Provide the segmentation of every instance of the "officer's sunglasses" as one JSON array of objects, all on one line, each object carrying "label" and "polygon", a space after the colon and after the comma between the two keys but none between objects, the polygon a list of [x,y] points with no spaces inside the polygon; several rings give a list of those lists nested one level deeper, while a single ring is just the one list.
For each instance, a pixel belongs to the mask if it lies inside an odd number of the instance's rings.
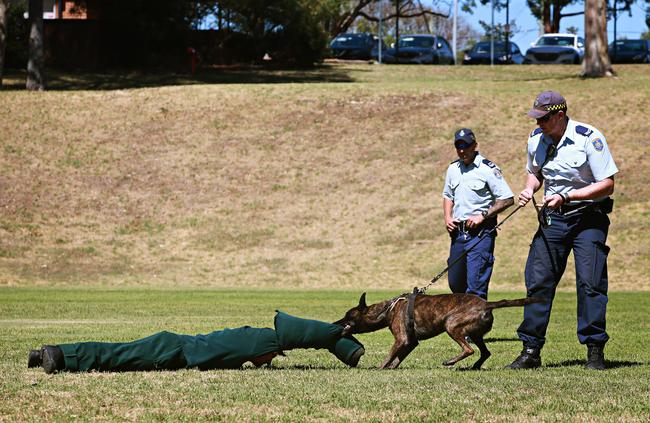
[{"label": "officer's sunglasses", "polygon": [[537,118],[536,120],[538,124],[541,123],[547,122],[551,117],[551,116],[556,114],[559,112],[557,111],[552,111],[540,118]]}]

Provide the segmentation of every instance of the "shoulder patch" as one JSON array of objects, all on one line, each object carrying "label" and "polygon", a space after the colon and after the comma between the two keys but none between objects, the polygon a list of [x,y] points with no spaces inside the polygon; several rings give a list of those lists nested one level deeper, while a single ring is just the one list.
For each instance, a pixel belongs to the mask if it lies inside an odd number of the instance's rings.
[{"label": "shoulder patch", "polygon": [[595,150],[599,152],[603,151],[604,147],[604,145],[600,138],[595,138],[592,142],[593,145]]},{"label": "shoulder patch", "polygon": [[581,125],[577,125],[575,128],[575,132],[586,137],[590,136],[593,132],[594,131],[590,129]]},{"label": "shoulder patch", "polygon": [[497,167],[496,166],[493,170],[493,172],[496,178],[501,179],[502,179],[502,174],[499,168]]},{"label": "shoulder patch", "polygon": [[538,127],[539,128],[534,129],[531,133],[529,137],[532,137],[537,135],[541,133],[542,131],[542,129]]},{"label": "shoulder patch", "polygon": [[494,163],[487,159],[483,159],[482,162],[486,165],[491,168],[496,168],[496,165]]}]

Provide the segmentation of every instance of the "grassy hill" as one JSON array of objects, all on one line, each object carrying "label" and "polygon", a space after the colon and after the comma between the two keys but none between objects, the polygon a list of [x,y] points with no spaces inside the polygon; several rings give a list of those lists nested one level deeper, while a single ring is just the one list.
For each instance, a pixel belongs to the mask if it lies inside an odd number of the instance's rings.
[{"label": "grassy hill", "polygon": [[[616,177],[615,210],[610,219],[610,290],[650,290],[648,271],[650,263],[650,184],[643,151],[650,129],[650,74],[648,66],[617,66],[618,79],[580,80],[578,66],[506,67],[383,66],[336,64],[309,71],[225,71],[171,84],[167,78],[100,75],[78,80],[73,74],[54,76],[51,92],[35,93],[9,89],[0,93],[0,285],[109,285],[299,288],[375,288],[405,289],[423,284],[445,267],[449,241],[442,221],[441,194],[447,164],[456,158],[451,139],[455,130],[464,126],[475,129],[482,154],[498,164],[516,194],[523,188],[526,136],[536,125],[524,115],[539,91],[553,89],[565,94],[571,118],[592,124],[604,132],[621,173]],[[523,265],[536,222],[532,207],[526,207],[504,225],[498,239],[492,289],[523,291]],[[573,272],[571,264],[561,288],[573,291]],[[20,85],[20,75],[9,76],[8,87]],[[447,287],[444,278],[437,288]]]}]

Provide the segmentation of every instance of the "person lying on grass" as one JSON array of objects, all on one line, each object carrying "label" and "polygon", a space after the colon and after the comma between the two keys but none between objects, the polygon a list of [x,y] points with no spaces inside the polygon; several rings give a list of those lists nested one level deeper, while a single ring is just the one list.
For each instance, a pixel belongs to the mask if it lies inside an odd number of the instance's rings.
[{"label": "person lying on grass", "polygon": [[225,329],[207,334],[185,335],[163,331],[142,339],[125,343],[86,342],[52,345],[45,345],[39,350],[29,351],[28,368],[42,367],[46,373],[104,371],[102,372],[173,370],[185,368],[197,368],[201,370],[240,368],[244,363],[249,362],[258,367],[265,364],[270,365],[273,358],[287,350],[299,348],[327,349],[345,364],[355,368],[365,351],[363,345],[353,337],[341,337],[343,326],[320,321],[299,318],[277,311],[274,320],[275,329],[245,326],[233,329]]}]

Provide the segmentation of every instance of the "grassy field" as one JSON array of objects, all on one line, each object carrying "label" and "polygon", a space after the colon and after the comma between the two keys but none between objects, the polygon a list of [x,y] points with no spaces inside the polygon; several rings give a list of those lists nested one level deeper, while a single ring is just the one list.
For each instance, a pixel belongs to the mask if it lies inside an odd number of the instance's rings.
[{"label": "grassy field", "polygon": [[[650,131],[650,72],[648,66],[617,66],[617,79],[580,80],[577,66],[447,67],[333,64],[306,71],[222,69],[192,77],[180,75],[103,74],[85,75],[50,73],[50,90],[39,94],[22,91],[24,74],[9,74],[0,98],[0,421],[49,420],[133,420],[429,421],[646,421],[650,420],[650,356],[648,312],[650,308],[650,172],[643,162],[645,141]],[[519,373],[502,369],[521,351],[515,332],[521,318],[521,309],[497,310],[488,346],[493,353],[481,372],[461,371],[473,358],[452,371],[440,365],[459,348],[445,335],[421,344],[397,371],[374,371],[392,342],[387,330],[360,337],[368,349],[358,369],[347,369],[326,351],[293,350],[267,370],[49,375],[26,368],[27,351],[45,343],[133,340],[164,329],[189,334],[242,325],[271,326],[275,308],[295,315],[329,321],[337,320],[368,289],[370,303],[423,285],[445,266],[449,243],[442,219],[441,194],[446,167],[456,158],[451,140],[458,127],[473,127],[483,154],[501,167],[515,194],[521,190],[525,177],[525,142],[534,125],[524,114],[540,90],[557,89],[567,97],[570,117],[595,125],[604,132],[619,168],[608,245],[610,298],[606,373],[582,370],[586,350],[576,340],[574,270],[569,264],[555,303],[542,370]],[[538,223],[529,206],[506,222],[498,238],[491,298],[524,296],[523,273],[528,246]],[[436,292],[448,292],[444,277],[435,287]]]},{"label": "grassy field", "polygon": [[[500,165],[514,192],[523,188],[526,138],[535,125],[524,114],[539,91],[554,88],[565,94],[572,118],[593,124],[605,133],[619,168],[610,233],[610,285],[613,290],[650,290],[650,184],[642,148],[650,131],[650,73],[647,66],[619,66],[617,79],[581,80],[578,66],[518,67],[373,66],[341,64],[305,71],[221,70],[196,77],[52,74],[51,91],[35,94],[16,89],[0,90],[0,286],[60,285],[309,288],[343,288],[362,287],[398,289],[422,284],[444,267],[449,242],[442,221],[441,194],[446,167],[456,157],[450,141],[456,128],[473,127],[484,155]],[[504,225],[497,243],[497,262],[491,286],[498,289],[522,291],[525,256],[537,222],[531,208],[525,208]],[[560,289],[574,290],[572,265]],[[8,87],[18,87],[22,75],[9,75]]]},{"label": "grassy field", "polygon": [[[521,318],[521,309],[495,310],[495,326],[486,339],[493,354],[480,372],[461,371],[475,361],[473,356],[449,370],[440,364],[458,352],[458,347],[446,334],[421,343],[396,371],[374,371],[393,341],[388,330],[358,336],[368,350],[356,369],[349,369],[324,350],[294,350],[275,360],[271,369],[212,371],[183,370],[174,372],[65,374],[47,375],[41,370],[26,368],[27,351],[42,344],[87,341],[130,341],[164,329],[189,334],[248,324],[261,327],[272,327],[275,308],[295,315],[333,321],[358,300],[358,291],[237,290],[88,289],[50,287],[45,288],[4,288],[0,297],[0,372],[0,421],[50,420],[141,421],[191,421],[202,420],[253,421],[622,421],[648,421],[650,417],[650,352],[646,335],[650,329],[647,318],[639,318],[639,311],[650,308],[650,294],[614,293],[610,302],[608,331],[613,335],[606,349],[609,371],[599,372],[583,370],[586,349],[578,344],[575,333],[575,297],[568,292],[557,295],[542,369],[521,372],[502,369],[521,351],[515,330]],[[400,292],[370,291],[367,300],[377,302]],[[513,297],[512,293],[497,293],[493,298]]]}]

